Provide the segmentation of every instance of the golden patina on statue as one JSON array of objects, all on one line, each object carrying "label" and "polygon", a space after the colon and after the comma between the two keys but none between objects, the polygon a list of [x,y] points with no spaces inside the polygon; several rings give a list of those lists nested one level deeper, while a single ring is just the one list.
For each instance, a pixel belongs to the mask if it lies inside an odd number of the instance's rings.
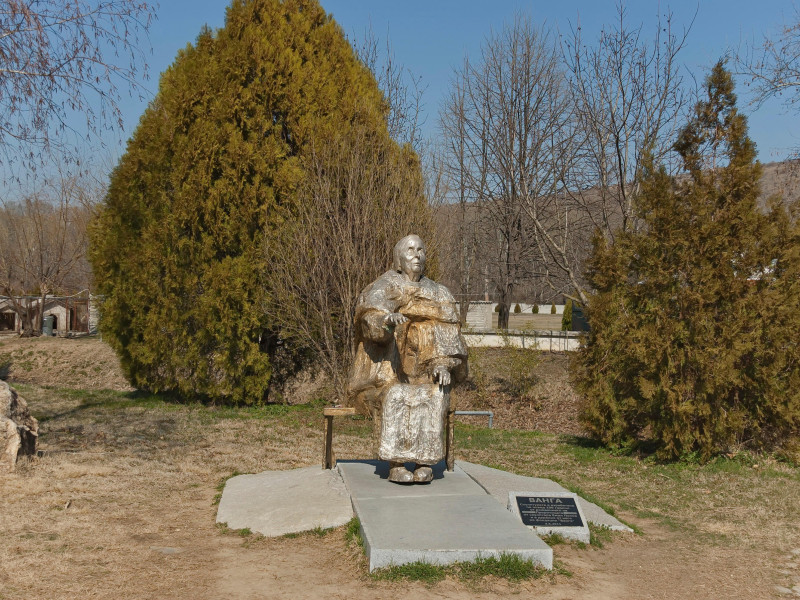
[{"label": "golden patina on statue", "polygon": [[[432,466],[445,457],[445,422],[448,409],[450,386],[465,379],[467,374],[467,352],[454,299],[447,288],[424,276],[426,256],[424,243],[417,235],[409,235],[398,242],[394,249],[393,267],[364,289],[359,296],[355,314],[356,336],[356,353],[348,389],[348,401],[362,413],[372,415],[379,430],[378,458],[390,462],[390,481],[401,483],[426,483],[433,479]],[[415,463],[411,471],[403,464]]]}]

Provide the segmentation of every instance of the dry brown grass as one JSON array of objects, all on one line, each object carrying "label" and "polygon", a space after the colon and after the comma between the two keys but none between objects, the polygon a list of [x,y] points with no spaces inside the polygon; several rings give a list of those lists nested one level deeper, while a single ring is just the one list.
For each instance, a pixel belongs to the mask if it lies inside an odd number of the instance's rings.
[{"label": "dry brown grass", "polygon": [[[183,406],[107,393],[82,394],[23,385],[19,386],[41,423],[41,458],[20,462],[16,474],[4,478],[0,514],[0,526],[5,541],[0,550],[1,597],[63,598],[115,596],[121,588],[129,591],[123,597],[172,597],[175,589],[182,590],[180,597],[203,597],[216,560],[217,544],[226,545],[214,525],[214,498],[218,482],[235,471],[256,472],[314,464],[319,460],[319,442],[312,434],[319,428],[315,413],[301,410],[274,422],[253,418],[229,418],[230,411],[200,406]],[[180,548],[178,555],[163,554],[158,548]]]},{"label": "dry brown grass", "polygon": [[99,389],[132,390],[121,371],[118,359],[110,347],[96,337],[63,338],[47,337],[22,338],[14,334],[0,334],[0,377],[23,383],[79,389]]},{"label": "dry brown grass", "polygon": [[[502,429],[536,430],[551,433],[578,435],[585,433],[578,421],[579,399],[568,379],[569,356],[565,354],[532,352],[529,358],[519,361],[533,363],[533,383],[528,390],[516,390],[514,384],[513,364],[507,359],[507,350],[495,348],[483,348],[470,350],[470,369],[472,377],[467,384],[454,390],[453,397],[458,410],[492,410],[495,426]],[[459,417],[460,421],[476,425],[487,425],[486,417]]]},{"label": "dry brown grass", "polygon": [[[458,425],[456,457],[535,476],[551,476],[617,509],[618,516],[643,529],[644,535],[617,535],[601,549],[557,545],[556,557],[573,575],[515,584],[492,579],[476,584],[447,580],[430,589],[419,583],[372,581],[365,572],[363,556],[345,542],[341,528],[325,536],[268,539],[225,533],[214,525],[218,482],[235,472],[254,472],[319,464],[321,451],[321,405],[238,409],[176,404],[146,395],[107,391],[54,389],[33,385],[18,386],[41,422],[41,458],[20,462],[16,473],[0,477],[0,598],[340,598],[415,598],[425,595],[452,598],[492,597],[509,594],[547,598],[769,598],[775,585],[800,584],[800,558],[786,558],[800,543],[800,470],[767,457],[743,455],[705,465],[665,464],[608,453],[579,438],[562,435]],[[337,424],[336,449],[341,458],[369,457],[370,425],[358,419]],[[563,376],[563,358],[549,356],[538,367],[551,381]],[[490,383],[502,397],[503,375],[500,369]],[[517,414],[531,410],[515,404]],[[523,423],[507,417],[515,428]]]}]

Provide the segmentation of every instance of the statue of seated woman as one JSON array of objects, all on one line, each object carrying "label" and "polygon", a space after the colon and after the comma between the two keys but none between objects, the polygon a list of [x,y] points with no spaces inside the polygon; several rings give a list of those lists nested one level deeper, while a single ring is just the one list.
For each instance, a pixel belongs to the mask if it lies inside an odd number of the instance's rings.
[{"label": "statue of seated woman", "polygon": [[[408,235],[394,246],[393,267],[364,289],[359,296],[355,314],[356,352],[348,389],[348,402],[361,412],[372,416],[379,433],[379,458],[390,462],[389,480],[399,483],[428,482],[433,478],[432,466],[445,457],[445,423],[449,399],[449,385],[465,380],[467,373],[467,354],[454,299],[446,287],[425,277],[425,245],[417,235]],[[407,462],[414,463],[412,471],[404,467]]]}]

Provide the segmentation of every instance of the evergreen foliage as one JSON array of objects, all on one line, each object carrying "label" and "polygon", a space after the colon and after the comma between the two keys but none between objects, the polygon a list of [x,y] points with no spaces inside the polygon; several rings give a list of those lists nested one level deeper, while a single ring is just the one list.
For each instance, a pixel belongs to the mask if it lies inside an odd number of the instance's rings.
[{"label": "evergreen foliage", "polygon": [[[143,389],[172,391],[184,396],[201,395],[216,401],[256,403],[267,394],[283,324],[264,310],[273,296],[263,277],[273,266],[301,207],[301,189],[310,176],[309,147],[340,136],[342,127],[357,126],[381,141],[382,157],[399,153],[398,146],[387,142],[386,103],[371,73],[358,60],[339,27],[314,0],[235,0],[227,10],[225,27],[217,31],[202,30],[195,43],[180,51],[173,65],[162,75],[157,96],[146,111],[112,176],[105,204],[92,228],[91,258],[99,292],[105,295],[101,325],[104,335],[118,353],[132,384]],[[405,159],[404,163],[418,178],[419,164]]]},{"label": "evergreen foliage", "polygon": [[515,303],[514,312],[516,314],[518,314],[522,312],[519,303],[517,303],[516,305]]},{"label": "evergreen foliage", "polygon": [[538,303],[534,303],[532,307],[532,313],[534,314],[538,314],[539,312],[539,307]]},{"label": "evergreen foliage", "polygon": [[567,300],[562,316],[562,331],[572,331],[572,300]]},{"label": "evergreen foliage", "polygon": [[557,314],[557,310],[554,301],[551,305],[550,313],[553,314]]},{"label": "evergreen foliage", "polygon": [[800,352],[796,333],[800,325],[800,258],[797,220],[792,221],[779,200],[773,200],[769,212],[760,212],[756,204],[761,169],[747,133],[746,120],[736,109],[732,78],[719,62],[705,81],[705,94],[674,145],[689,176],[674,179],[648,160],[637,212],[645,227],[639,232],[621,233],[612,244],[601,237],[596,238],[588,276],[597,292],[588,308],[591,329],[587,345],[577,357],[576,376],[583,397],[582,420],[594,437],[613,445],[631,445],[648,438],[655,442],[660,456],[670,458],[697,452],[703,458],[744,445],[774,449],[797,435],[800,424]]}]

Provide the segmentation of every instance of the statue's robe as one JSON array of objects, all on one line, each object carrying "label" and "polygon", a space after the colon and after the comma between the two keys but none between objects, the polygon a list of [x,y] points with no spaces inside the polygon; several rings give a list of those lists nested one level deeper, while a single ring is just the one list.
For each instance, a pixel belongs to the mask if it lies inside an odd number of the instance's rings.
[{"label": "statue's robe", "polygon": [[[450,394],[433,382],[433,371],[440,366],[446,367],[451,375],[451,385],[463,381],[467,374],[467,353],[454,300],[447,288],[424,277],[418,282],[409,281],[403,274],[389,270],[362,291],[358,300],[355,317],[356,333],[356,354],[348,388],[348,400],[359,412],[373,416],[380,429],[379,457],[384,460],[433,464],[444,457],[444,423]],[[408,321],[395,327],[384,325],[385,316],[396,312],[408,317]]]}]

